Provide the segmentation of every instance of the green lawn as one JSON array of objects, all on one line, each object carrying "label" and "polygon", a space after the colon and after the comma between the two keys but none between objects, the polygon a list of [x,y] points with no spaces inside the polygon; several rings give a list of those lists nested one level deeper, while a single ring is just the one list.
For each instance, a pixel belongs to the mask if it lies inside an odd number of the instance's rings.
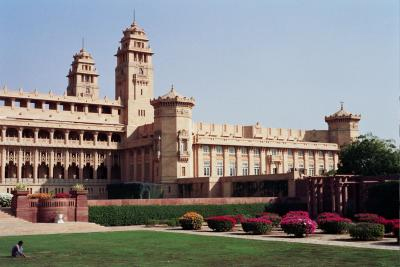
[{"label": "green lawn", "polygon": [[[0,237],[0,266],[104,266],[108,267],[113,266],[325,266],[399,266],[400,259],[398,251],[363,249],[344,247],[298,244],[300,243],[273,242],[239,239],[223,237],[212,237],[191,235],[175,233],[165,233],[144,231],[126,232],[43,235],[16,237]],[[31,257],[25,259],[21,258],[15,259],[8,257],[10,249],[19,240],[23,240],[26,254]]]}]

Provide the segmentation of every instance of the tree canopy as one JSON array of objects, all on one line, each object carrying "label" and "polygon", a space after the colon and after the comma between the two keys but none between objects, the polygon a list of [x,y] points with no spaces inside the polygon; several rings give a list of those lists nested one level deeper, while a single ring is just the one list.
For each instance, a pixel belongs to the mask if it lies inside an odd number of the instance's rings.
[{"label": "tree canopy", "polygon": [[367,135],[361,135],[357,140],[342,148],[339,154],[340,163],[338,169],[339,174],[375,175],[394,174],[400,174],[400,149],[396,148],[394,141],[380,139],[375,136],[369,134]]}]

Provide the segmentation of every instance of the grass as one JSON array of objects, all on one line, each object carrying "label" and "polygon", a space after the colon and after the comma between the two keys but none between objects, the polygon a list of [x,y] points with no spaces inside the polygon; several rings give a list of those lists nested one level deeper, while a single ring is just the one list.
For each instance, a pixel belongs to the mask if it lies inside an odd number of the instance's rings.
[{"label": "grass", "polygon": [[[0,266],[121,266],[325,266],[399,266],[399,251],[379,250],[331,246],[313,245],[294,243],[250,240],[221,237],[215,237],[145,231],[133,231],[129,232],[118,232],[71,234],[41,235],[0,238]],[[30,258],[9,258],[10,248],[19,240],[23,240],[25,252]]]}]

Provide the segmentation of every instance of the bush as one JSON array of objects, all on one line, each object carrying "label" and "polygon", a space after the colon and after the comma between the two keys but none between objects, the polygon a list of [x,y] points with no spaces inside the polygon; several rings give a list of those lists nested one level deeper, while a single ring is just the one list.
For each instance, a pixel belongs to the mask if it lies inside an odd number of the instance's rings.
[{"label": "bush", "polygon": [[71,197],[69,193],[58,193],[53,197],[58,198],[70,198]]},{"label": "bush", "polygon": [[11,202],[13,195],[8,193],[0,193],[0,207],[9,207],[11,206]]},{"label": "bush", "polygon": [[262,212],[266,204],[258,203],[256,204],[237,204],[215,205],[181,205],[149,206],[127,206],[129,205],[121,206],[95,206],[89,207],[89,221],[102,225],[107,226],[141,225],[145,224],[149,220],[154,219],[159,220],[179,218],[183,214],[190,211],[194,211],[201,214],[205,217],[209,217],[221,215],[248,214],[251,216]]},{"label": "bush", "polygon": [[296,237],[300,237],[307,236],[310,234],[314,233],[315,230],[317,225],[314,221],[307,217],[303,216],[284,216],[282,219],[281,223],[281,227],[284,232],[288,234],[292,234]]},{"label": "bush", "polygon": [[197,230],[201,229],[202,225],[204,221],[203,216],[195,212],[188,212],[183,215],[183,216],[179,218],[179,222],[183,230]]},{"label": "bush", "polygon": [[210,217],[206,219],[206,221],[208,225],[208,227],[217,232],[224,232],[231,231],[234,226],[236,223],[236,219],[230,216],[213,216],[215,217]]},{"label": "bush", "polygon": [[253,234],[258,235],[267,234],[265,233],[270,233],[272,229],[272,222],[264,218],[249,218],[242,222],[242,227],[244,232]]},{"label": "bush", "polygon": [[364,222],[363,222],[353,225],[349,230],[350,236],[355,239],[364,241],[377,240],[382,239],[384,236],[384,225],[380,224]]},{"label": "bush", "polygon": [[235,220],[235,224],[238,224],[245,220],[246,220],[246,216],[245,216],[242,214],[238,214],[236,215],[228,215],[231,217]]},{"label": "bush", "polygon": [[266,219],[272,222],[272,226],[274,227],[278,227],[280,224],[282,218],[277,214],[275,213],[264,212],[260,214],[255,217],[262,218]]},{"label": "bush", "polygon": [[308,212],[304,211],[290,211],[286,214],[285,214],[284,218],[291,217],[300,217],[309,218],[309,216]]},{"label": "bush", "polygon": [[360,214],[355,214],[354,217],[355,221],[360,222],[364,222],[380,224],[386,225],[386,219],[376,214],[368,213],[358,213]]},{"label": "bush", "polygon": [[349,219],[340,217],[330,217],[323,219],[319,220],[318,225],[321,230],[328,234],[340,234],[347,233],[352,223],[353,222]]}]

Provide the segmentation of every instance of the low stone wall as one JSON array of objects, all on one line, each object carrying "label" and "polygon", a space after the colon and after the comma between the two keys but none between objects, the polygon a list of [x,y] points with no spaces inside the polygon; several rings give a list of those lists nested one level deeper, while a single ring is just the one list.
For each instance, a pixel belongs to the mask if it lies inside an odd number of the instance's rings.
[{"label": "low stone wall", "polygon": [[36,222],[53,223],[58,213],[64,214],[64,221],[80,221],[87,222],[88,220],[87,191],[71,191],[71,198],[47,199],[32,199],[28,198],[28,191],[14,191],[13,194],[11,209],[14,215],[19,218],[32,222]]},{"label": "low stone wall", "polygon": [[271,203],[276,201],[277,197],[232,197],[228,198],[177,198],[155,199],[120,199],[98,200],[88,200],[88,206],[111,206],[134,205],[138,206],[153,205],[205,205],[228,204],[242,204],[265,203]]}]

